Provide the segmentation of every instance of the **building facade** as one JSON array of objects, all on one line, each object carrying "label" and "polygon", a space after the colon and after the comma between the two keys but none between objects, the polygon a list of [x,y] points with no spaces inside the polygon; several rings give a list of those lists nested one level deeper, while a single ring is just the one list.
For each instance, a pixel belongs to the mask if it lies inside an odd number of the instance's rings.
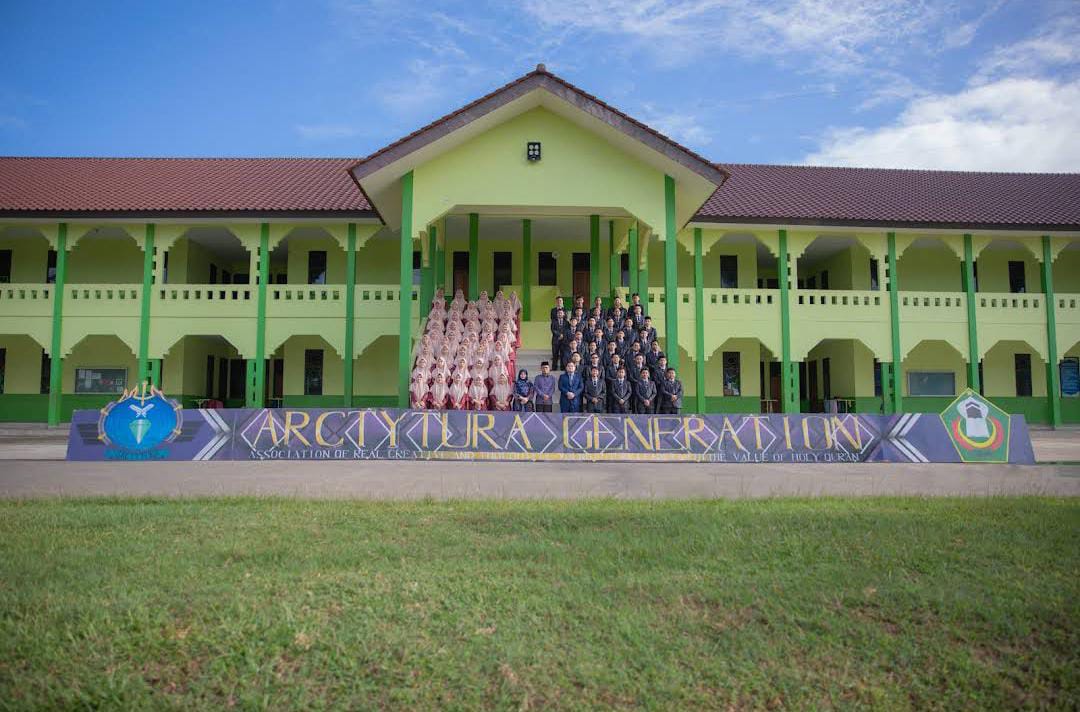
[{"label": "building facade", "polygon": [[977,173],[714,164],[540,68],[364,159],[0,159],[0,420],[64,422],[75,408],[99,408],[124,389],[149,380],[190,407],[212,399],[230,406],[342,406],[405,405],[413,338],[434,292],[514,290],[523,302],[523,349],[547,348],[549,311],[556,295],[611,298],[639,293],[686,388],[688,408],[701,412],[858,410],[862,412],[937,411],[968,385],[1033,423],[1080,423],[1080,174]]}]

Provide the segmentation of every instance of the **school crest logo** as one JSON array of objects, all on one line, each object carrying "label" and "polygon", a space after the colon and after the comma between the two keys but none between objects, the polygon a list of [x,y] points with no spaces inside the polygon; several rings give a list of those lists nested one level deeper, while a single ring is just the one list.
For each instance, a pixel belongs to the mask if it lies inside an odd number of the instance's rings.
[{"label": "school crest logo", "polygon": [[137,387],[123,393],[119,399],[102,409],[98,425],[98,437],[106,445],[134,452],[146,451],[172,441],[180,433],[182,422],[180,413],[181,407],[175,400],[169,399],[156,387],[143,384],[141,390]]},{"label": "school crest logo", "polygon": [[962,462],[995,463],[1008,461],[1010,426],[1009,415],[974,391],[968,389],[961,393],[940,415]]}]

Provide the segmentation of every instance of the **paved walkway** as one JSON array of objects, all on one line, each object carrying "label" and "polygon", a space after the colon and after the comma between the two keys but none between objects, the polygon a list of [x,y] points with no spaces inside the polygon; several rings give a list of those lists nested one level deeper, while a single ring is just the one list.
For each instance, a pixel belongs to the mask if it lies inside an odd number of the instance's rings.
[{"label": "paved walkway", "polygon": [[84,463],[62,461],[66,451],[66,429],[50,430],[37,426],[0,426],[0,497],[135,495],[162,496],[271,495],[343,498],[570,498],[603,496],[635,498],[811,496],[832,495],[1013,495],[1020,494],[1080,496],[1080,429],[1032,431],[1035,451],[1042,464],[1036,466],[836,464],[825,465],[721,464],[527,463],[382,461],[348,462]]}]

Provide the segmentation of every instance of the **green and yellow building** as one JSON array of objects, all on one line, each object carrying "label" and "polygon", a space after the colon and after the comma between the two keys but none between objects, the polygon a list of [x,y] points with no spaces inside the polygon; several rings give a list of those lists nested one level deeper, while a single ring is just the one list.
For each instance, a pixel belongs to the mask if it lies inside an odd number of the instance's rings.
[{"label": "green and yellow building", "polygon": [[857,410],[864,412],[937,411],[967,385],[1036,423],[1080,422],[1080,176],[715,164],[540,68],[363,159],[170,159],[0,158],[0,420],[63,422],[74,409],[100,407],[124,388],[149,379],[189,407],[212,399],[234,407],[404,405],[414,338],[434,290],[516,290],[524,303],[523,349],[548,348],[548,313],[557,294],[610,298],[639,292],[684,383],[689,409],[704,412]]}]

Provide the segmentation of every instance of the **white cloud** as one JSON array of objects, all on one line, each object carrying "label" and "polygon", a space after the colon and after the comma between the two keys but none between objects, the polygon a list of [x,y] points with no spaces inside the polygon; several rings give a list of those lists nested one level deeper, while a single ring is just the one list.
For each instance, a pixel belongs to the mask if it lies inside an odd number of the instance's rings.
[{"label": "white cloud", "polygon": [[709,145],[712,141],[712,135],[705,122],[691,112],[684,110],[665,112],[658,110],[653,104],[645,104],[640,116],[643,122],[672,139],[684,145],[697,149]]},{"label": "white cloud", "polygon": [[785,57],[791,53],[805,53],[816,67],[842,72],[854,71],[865,55],[880,54],[885,48],[906,43],[932,29],[941,19],[952,2],[921,0],[785,0],[768,4],[757,0],[583,0],[571,4],[561,0],[527,0],[523,6],[544,28],[599,33],[637,43],[652,51],[660,64],[681,65],[703,56],[733,53],[745,56]]},{"label": "white cloud", "polygon": [[931,95],[913,100],[894,122],[879,128],[842,128],[829,131],[816,150],[804,159],[807,164],[855,166],[975,170],[1076,172],[1080,162],[1080,80],[1006,78],[966,88],[958,93]]},{"label": "white cloud", "polygon": [[1012,76],[1038,76],[1050,71],[1060,71],[1080,65],[1080,44],[1075,40],[1080,31],[1080,18],[1066,15],[1054,19],[1049,25],[1033,37],[1014,43],[995,48],[980,64],[973,81],[977,83],[985,83],[1001,77]]}]

